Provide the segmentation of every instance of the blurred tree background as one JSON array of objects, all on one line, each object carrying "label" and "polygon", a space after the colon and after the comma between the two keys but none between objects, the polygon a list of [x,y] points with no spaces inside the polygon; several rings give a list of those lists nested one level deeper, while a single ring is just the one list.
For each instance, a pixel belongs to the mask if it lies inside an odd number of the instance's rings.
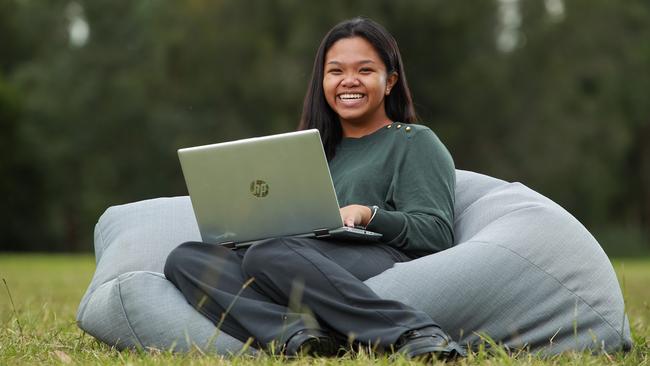
[{"label": "blurred tree background", "polygon": [[98,217],[108,206],[156,197],[187,194],[176,153],[177,148],[295,130],[316,50],[326,31],[338,21],[363,14],[383,23],[397,38],[422,122],[436,131],[454,156],[457,167],[525,184],[558,202],[584,223],[612,255],[649,253],[648,230],[650,219],[650,4],[647,0],[485,0],[466,2],[434,0],[387,1],[383,0],[340,1],[258,0],[189,1],[67,0],[0,0],[0,185],[4,198],[0,213],[1,251],[89,251],[92,247],[92,229]]}]

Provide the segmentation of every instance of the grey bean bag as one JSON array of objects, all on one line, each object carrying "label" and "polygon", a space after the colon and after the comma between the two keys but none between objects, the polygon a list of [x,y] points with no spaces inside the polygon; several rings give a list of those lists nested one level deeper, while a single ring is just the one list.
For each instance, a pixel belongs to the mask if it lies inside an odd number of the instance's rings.
[{"label": "grey bean bag", "polygon": [[[549,355],[568,350],[611,351],[630,348],[631,344],[630,332],[620,288],[609,260],[592,235],[572,216],[552,201],[518,183],[509,183],[473,172],[457,171],[455,218],[456,245],[448,250],[397,265],[365,283],[381,296],[399,300],[426,312],[457,340],[476,346],[487,336],[511,348],[525,347]],[[106,343],[120,348],[133,347],[185,351],[195,347],[222,354],[237,354],[242,348],[241,342],[222,332],[189,305],[178,290],[161,274],[167,254],[182,242],[201,239],[188,197],[154,199],[109,208],[100,218],[95,230],[96,272],[78,310],[77,321],[80,328]],[[244,352],[255,352],[248,347]]]}]

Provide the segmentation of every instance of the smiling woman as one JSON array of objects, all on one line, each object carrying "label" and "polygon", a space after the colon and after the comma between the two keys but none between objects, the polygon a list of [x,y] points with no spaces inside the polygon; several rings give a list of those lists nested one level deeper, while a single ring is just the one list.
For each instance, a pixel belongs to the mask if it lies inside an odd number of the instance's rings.
[{"label": "smiling woman", "polygon": [[[398,46],[394,38],[380,25],[364,18],[357,18],[336,26],[325,36],[317,52],[312,73],[312,77],[305,97],[299,129],[317,128],[320,132],[328,160],[334,158],[336,147],[343,137],[361,137],[369,131],[355,131],[368,122],[367,130],[373,131],[393,121],[412,123],[418,121]],[[357,105],[356,99],[363,99]]]},{"label": "smiling woman", "polygon": [[[380,234],[381,240],[373,243],[330,239],[324,240],[292,237],[263,240],[250,246],[232,251],[209,244],[190,242],[180,245],[170,253],[165,266],[165,276],[177,286],[189,303],[229,334],[243,342],[250,340],[260,349],[274,350],[273,344],[280,344],[279,350],[289,356],[303,352],[322,355],[334,355],[343,347],[362,345],[401,353],[409,357],[455,357],[466,353],[428,314],[396,300],[382,299],[362,282],[391,268],[397,263],[444,250],[453,245],[453,223],[455,172],[452,158],[437,136],[425,126],[407,125],[415,121],[415,113],[396,41],[382,26],[366,18],[356,18],[337,25],[326,35],[317,52],[311,81],[306,95],[299,129],[319,129],[340,206],[341,223],[350,227],[361,226]],[[288,306],[296,301],[296,293],[301,294],[299,306]]]},{"label": "smiling woman", "polygon": [[327,51],[323,88],[328,105],[338,114],[344,137],[362,137],[374,131],[391,123],[384,106],[384,97],[389,95],[399,76],[395,71],[389,73],[372,45],[363,38],[359,37],[340,39]]}]

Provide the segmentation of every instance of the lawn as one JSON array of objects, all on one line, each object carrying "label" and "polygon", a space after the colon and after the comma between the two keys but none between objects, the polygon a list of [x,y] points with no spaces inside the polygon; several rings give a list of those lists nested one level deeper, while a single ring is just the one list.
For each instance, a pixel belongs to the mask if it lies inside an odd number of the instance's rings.
[{"label": "lawn", "polygon": [[[255,358],[239,358],[228,360],[215,356],[206,356],[197,351],[189,354],[176,354],[161,352],[116,351],[86,335],[75,326],[75,315],[77,306],[91,278],[94,268],[94,258],[87,255],[21,255],[0,253],[0,277],[7,282],[0,282],[0,365],[41,364],[115,364],[146,365],[163,364],[194,365],[225,364],[240,365],[265,364],[280,365],[287,361],[278,358],[263,356]],[[480,352],[471,354],[468,359],[457,361],[458,365],[650,365],[650,259],[614,260],[614,265],[624,292],[635,342],[634,350],[628,354],[596,355],[574,353],[543,359],[527,354],[511,356],[498,352],[494,353]],[[305,358],[292,362],[300,364],[335,364],[339,365],[386,364],[392,363],[384,356],[350,355],[339,359],[313,359]],[[396,364],[415,364],[401,358]]]}]

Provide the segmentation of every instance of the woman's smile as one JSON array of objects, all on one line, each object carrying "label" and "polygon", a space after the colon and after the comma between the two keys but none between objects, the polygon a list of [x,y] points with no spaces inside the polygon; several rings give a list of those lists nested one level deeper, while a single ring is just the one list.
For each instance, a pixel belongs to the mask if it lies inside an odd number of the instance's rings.
[{"label": "woman's smile", "polygon": [[346,107],[356,107],[362,105],[366,101],[365,94],[359,93],[348,92],[346,93],[342,93],[337,95],[338,101]]}]

